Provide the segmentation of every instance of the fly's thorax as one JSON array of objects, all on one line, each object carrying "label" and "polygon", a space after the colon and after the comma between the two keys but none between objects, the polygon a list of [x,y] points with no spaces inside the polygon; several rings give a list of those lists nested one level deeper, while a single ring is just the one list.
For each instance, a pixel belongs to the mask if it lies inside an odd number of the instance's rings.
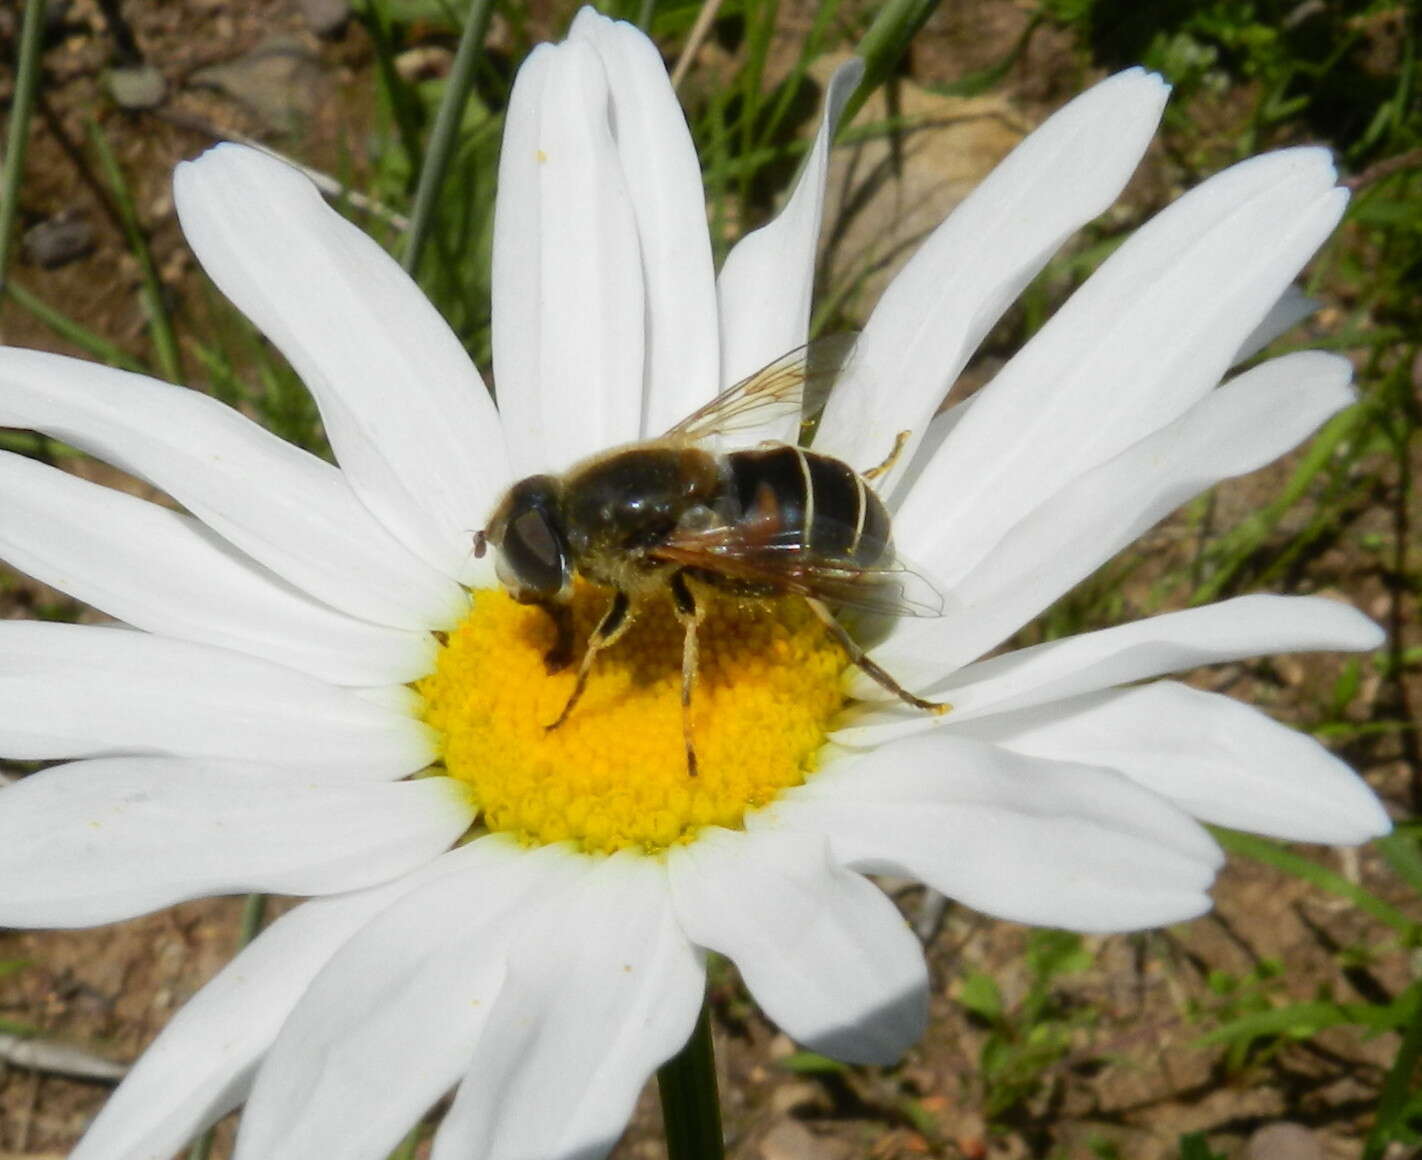
[{"label": "fly's thorax", "polygon": [[721,487],[721,476],[715,457],[702,450],[683,446],[649,444],[623,449],[574,468],[564,479],[562,511],[566,533],[579,572],[604,584],[671,533],[688,513],[714,502]]}]

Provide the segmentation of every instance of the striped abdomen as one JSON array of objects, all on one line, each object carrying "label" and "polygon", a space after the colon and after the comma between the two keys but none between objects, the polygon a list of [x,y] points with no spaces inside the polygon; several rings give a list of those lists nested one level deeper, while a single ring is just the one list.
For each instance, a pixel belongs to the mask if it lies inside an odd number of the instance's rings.
[{"label": "striped abdomen", "polygon": [[856,472],[843,462],[789,444],[765,449],[732,452],[725,456],[727,488],[739,508],[737,518],[777,523],[780,537],[798,535],[800,548],[825,560],[871,568],[890,555],[890,518],[881,501]]}]

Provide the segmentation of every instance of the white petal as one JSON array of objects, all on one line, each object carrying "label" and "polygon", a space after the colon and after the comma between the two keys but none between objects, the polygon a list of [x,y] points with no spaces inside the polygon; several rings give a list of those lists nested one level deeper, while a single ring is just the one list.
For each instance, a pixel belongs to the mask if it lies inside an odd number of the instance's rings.
[{"label": "white petal", "polygon": [[468,608],[462,588],[412,556],[371,514],[336,468],[281,440],[211,397],[126,372],[40,352],[0,348],[0,426],[32,427],[117,465],[167,492],[227,540],[304,591],[352,615],[388,625],[413,629],[452,626]]},{"label": "white petal", "polygon": [[894,1063],[922,1033],[927,1017],[927,973],[920,947],[898,911],[876,886],[831,862],[826,842],[815,834],[744,833],[707,828],[690,845],[674,847],[667,855],[677,913],[690,939],[733,960],[764,1013],[793,1038],[816,1051],[853,1062]]},{"label": "white petal", "polygon": [[329,207],[309,179],[292,167],[252,148],[223,143],[174,172],[174,201],[184,233],[208,275],[286,356],[317,400],[328,437],[349,482],[368,507],[408,548],[447,575],[460,577],[469,562],[471,537],[510,478],[494,404],[461,343],[408,275],[375,242]]},{"label": "white petal", "polygon": [[1123,244],[981,393],[906,499],[896,519],[897,534],[922,558],[939,559],[938,578],[950,586],[979,562],[1008,528],[1071,480],[1178,417],[1220,380],[1242,342],[1336,223],[1347,201],[1346,191],[1333,187],[1334,169],[1323,149],[1292,149],[1252,159],[1215,176],[1171,205]]},{"label": "white petal", "polygon": [[27,760],[142,752],[269,762],[288,765],[302,772],[349,778],[394,779],[422,768],[436,755],[432,731],[426,725],[296,671],[216,647],[173,640],[121,628],[13,621],[0,623],[0,754]]},{"label": "white petal", "polygon": [[965,415],[975,396],[970,396],[933,416],[919,445],[918,452],[903,473],[893,493],[881,496],[891,512],[895,512],[904,495],[909,494],[920,476],[936,454],[937,450]]},{"label": "white petal", "polygon": [[634,210],[646,288],[645,387],[641,436],[657,436],[709,400],[719,389],[719,334],[715,282],[700,165],[684,116],[656,46],[633,25],[604,17],[590,7],[583,7],[571,26],[570,37],[591,43],[604,64],[609,86],[615,142]]},{"label": "white petal", "polygon": [[350,1160],[384,1158],[417,1118],[463,1073],[504,985],[508,942],[525,910],[550,891],[565,888],[579,866],[567,852],[550,846],[531,853],[500,835],[478,840],[439,859],[436,880],[407,892],[343,945],[304,993],[262,1065],[242,1122],[237,1151],[238,1160],[303,1160],[327,1156]]},{"label": "white petal", "polygon": [[1353,402],[1350,362],[1342,357],[1316,352],[1302,352],[1266,362],[1209,395],[1171,424],[1067,484],[1016,525],[952,591],[953,601],[942,619],[894,625],[893,635],[874,650],[874,658],[900,679],[916,684],[939,678],[994,647],[1180,505],[1218,481],[1256,470],[1294,447],[1326,419]]},{"label": "white petal", "polygon": [[1258,710],[1230,698],[1171,682],[1158,682],[1142,687],[1096,693],[1046,706],[965,722],[963,733],[1026,754],[1111,768],[1170,800],[1195,817],[1211,823],[1292,840],[1336,844],[1357,844],[1389,832],[1390,822],[1376,796],[1356,773],[1312,738],[1270,719]]},{"label": "white petal", "polygon": [[1320,302],[1306,295],[1296,285],[1289,285],[1274,305],[1236,351],[1233,362],[1237,364],[1249,359],[1318,310]]},{"label": "white petal", "polygon": [[180,1009],[110,1097],[69,1160],[146,1160],[173,1155],[193,1136],[237,1106],[247,1096],[255,1069],[314,976],[349,937],[393,900],[442,870],[457,853],[436,859],[411,874],[380,887],[310,902],[279,918]]},{"label": "white petal", "polygon": [[230,762],[171,758],[112,758],[63,765],[31,775],[0,792],[0,926],[76,927],[118,921],[187,899],[251,891],[305,894],[335,893],[362,888],[405,874],[444,851],[468,826],[476,812],[462,786],[449,777],[390,784],[311,779],[284,769]]},{"label": "white petal", "polygon": [[634,210],[610,126],[608,82],[597,53],[584,39],[538,47],[519,70],[506,119],[495,218],[493,268],[494,379],[514,473],[561,470],[579,458],[638,437],[642,420],[644,289]]},{"label": "white petal", "polygon": [[659,861],[628,853],[597,861],[566,891],[529,916],[510,951],[507,981],[456,1097],[437,1134],[431,1160],[591,1160],[604,1154],[621,1134],[647,1077],[685,1043],[695,1023],[704,985],[704,967],[673,916],[664,867]]},{"label": "white petal", "polygon": [[1129,930],[1188,919],[1208,909],[1206,890],[1223,857],[1200,825],[1161,798],[1106,770],[1026,757],[938,732],[898,742],[835,764],[764,811],[759,825],[828,835],[837,860],[866,871],[907,874],[986,913],[1016,921],[1087,931]]},{"label": "white petal", "polygon": [[[842,109],[863,74],[863,62],[854,58],[839,67],[828,82],[819,132],[787,203],[774,220],[741,239],[727,256],[717,282],[721,331],[721,388],[728,387],[807,342],[829,150]],[[793,442],[799,419],[795,415],[738,434],[737,441],[747,446],[769,438]]]},{"label": "white petal", "polygon": [[1070,234],[1109,208],[1130,176],[1151,139],[1170,89],[1158,77],[1134,68],[1091,88],[1058,111],[1009,154],[925,241],[883,294],[860,338],[856,354],[828,404],[815,439],[816,449],[847,460],[860,471],[882,461],[901,430],[911,432],[910,441],[881,488],[887,494],[910,464],[927,423],[972,353],[1010,304]]},{"label": "white petal", "polygon": [[1379,648],[1385,638],[1378,626],[1351,606],[1325,598],[1250,595],[1037,645],[969,665],[928,690],[926,695],[946,697],[955,708],[943,718],[892,707],[868,710],[855,725],[835,733],[834,740],[858,747],[994,714],[1030,707],[1176,671],[1280,652],[1363,651]]},{"label": "white petal", "polygon": [[492,306],[494,381],[513,474],[548,468],[547,453],[538,436],[542,419],[541,378],[541,351],[543,312],[541,305],[541,125],[548,79],[553,67],[553,46],[539,43],[518,69],[506,112],[499,164],[492,258]]},{"label": "white petal", "polygon": [[0,556],[20,570],[140,629],[260,656],[335,683],[363,685],[410,681],[433,668],[435,646],[432,635],[379,626],[347,616],[309,599],[227,545],[195,519],[11,453],[0,453]]}]

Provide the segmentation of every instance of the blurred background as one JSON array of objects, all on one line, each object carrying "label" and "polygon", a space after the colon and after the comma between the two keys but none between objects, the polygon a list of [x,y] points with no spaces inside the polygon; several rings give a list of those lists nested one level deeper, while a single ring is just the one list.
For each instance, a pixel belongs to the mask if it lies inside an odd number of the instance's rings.
[{"label": "blurred background", "polygon": [[[1422,1154],[1422,778],[1415,708],[1422,702],[1416,434],[1422,378],[1422,15],[1404,0],[913,0],[879,5],[860,0],[623,0],[598,6],[649,31],[673,70],[702,159],[716,257],[774,213],[815,129],[822,79],[851,51],[866,55],[870,73],[839,136],[822,244],[816,330],[854,328],[913,247],[1028,130],[1095,79],[1139,62],[1175,85],[1161,133],[1120,203],[1066,246],[997,328],[952,393],[954,400],[979,387],[1136,225],[1205,177],[1252,153],[1300,142],[1329,146],[1354,197],[1344,223],[1303,280],[1319,309],[1270,350],[1335,349],[1353,360],[1362,401],[1290,458],[1194,501],[1050,611],[1021,644],[1251,591],[1324,594],[1351,601],[1389,629],[1388,645],[1373,655],[1280,657],[1213,668],[1190,682],[1239,696],[1321,739],[1367,776],[1400,823],[1396,834],[1359,852],[1315,849],[1221,834],[1231,855],[1212,914],[1186,926],[1130,936],[1083,937],[995,922],[906,884],[886,883],[925,943],[934,980],[934,1017],[927,1038],[895,1069],[852,1068],[800,1052],[757,1013],[728,964],[713,967],[712,992],[730,1153],[741,1160],[1072,1157],[1398,1160]],[[489,243],[502,117],[515,67],[536,42],[561,37],[576,8],[562,0],[465,4],[460,0],[49,0],[23,36],[24,0],[0,3],[0,112],[8,128],[0,191],[0,342],[77,354],[212,392],[299,444],[325,451],[315,408],[289,369],[206,281],[179,236],[169,184],[173,165],[223,139],[258,142],[311,169],[335,204],[408,262],[483,369],[489,366]],[[0,1160],[64,1156],[127,1063],[283,900],[214,899],[93,932],[0,932]],[[466,19],[476,21],[470,87],[431,216],[414,206]],[[85,621],[96,614],[0,565],[0,617]],[[41,436],[0,430],[0,446],[142,495],[143,485]],[[647,1092],[617,1158],[651,1160],[664,1154],[656,1100]],[[227,1156],[230,1124],[189,1155]],[[428,1133],[417,1129],[398,1155],[425,1156]],[[0,762],[6,781],[33,767]],[[410,262],[411,216],[423,240]]]}]

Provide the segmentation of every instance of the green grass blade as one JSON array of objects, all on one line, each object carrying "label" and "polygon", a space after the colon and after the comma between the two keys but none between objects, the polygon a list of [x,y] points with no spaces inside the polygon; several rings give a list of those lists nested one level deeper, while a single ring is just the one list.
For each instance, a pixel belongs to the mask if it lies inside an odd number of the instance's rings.
[{"label": "green grass blade", "polygon": [[1201,1047],[1285,1035],[1308,1038],[1327,1028],[1352,1025],[1384,1030],[1395,1026],[1395,1018],[1391,1007],[1366,1004],[1343,1004],[1327,1001],[1297,1003],[1244,1015],[1205,1035],[1195,1042]]},{"label": "green grass blade", "polygon": [[1368,407],[1355,405],[1332,418],[1309,445],[1301,462],[1286,485],[1274,500],[1223,537],[1215,549],[1216,559],[1214,570],[1200,582],[1191,596],[1191,605],[1199,605],[1215,601],[1266,539],[1271,535],[1285,517],[1304,497],[1313,483],[1328,467],[1337,451],[1357,438],[1360,427],[1368,418]]},{"label": "green grass blade", "polygon": [[1413,1001],[1412,1019],[1382,1085],[1374,1122],[1364,1147],[1363,1160],[1382,1160],[1397,1128],[1401,1126],[1411,1104],[1418,1098],[1414,1075],[1422,1058],[1422,983],[1415,983],[1409,988]]},{"label": "green grass blade", "polygon": [[1401,826],[1396,831],[1377,841],[1376,846],[1393,871],[1422,898],[1422,835],[1415,831],[1409,832],[1407,827]]},{"label": "green grass blade", "polygon": [[840,121],[841,130],[849,125],[870,94],[887,80],[903,56],[911,40],[937,8],[940,0],[889,0],[882,8],[855,48],[855,53],[865,61],[865,72],[860,84],[847,102]]},{"label": "green grass blade", "polygon": [[400,75],[394,64],[397,51],[393,29],[383,0],[368,0],[356,9],[372,43],[381,90],[411,173],[418,173],[422,167],[419,134],[422,115],[418,99]]},{"label": "green grass blade", "polygon": [[108,365],[144,374],[152,373],[148,366],[106,339],[89,330],[35,296],[11,280],[5,287],[5,292],[14,304],[25,310],[61,337]]},{"label": "green grass blade", "polygon": [[826,35],[837,16],[840,0],[821,0],[810,30],[801,46],[795,65],[790,74],[780,82],[772,96],[775,100],[764,116],[756,139],[763,146],[775,142],[780,135],[787,115],[801,87],[805,83],[809,66],[819,54]]},{"label": "green grass blade", "polygon": [[140,224],[129,187],[105,134],[96,122],[90,121],[88,127],[90,139],[119,212],[126,240],[139,266],[142,282],[141,293],[158,367],[164,377],[174,383],[181,382],[183,376],[178,342],[167,310],[163,288],[155,267],[145,233]]},{"label": "green grass blade", "polygon": [[415,1160],[421,1137],[421,1124],[417,1124],[411,1130],[404,1139],[389,1156],[388,1160]]},{"label": "green grass blade", "polygon": [[34,1025],[5,1018],[0,1018],[0,1034],[11,1035],[24,1038],[40,1035],[40,1029]]},{"label": "green grass blade", "polygon": [[40,71],[39,62],[45,0],[28,0],[24,14],[19,45],[15,88],[6,139],[3,174],[0,178],[0,289],[4,288],[26,149],[34,94],[38,86]]},{"label": "green grass blade", "polygon": [[420,173],[402,263],[407,272],[416,273],[434,218],[438,195],[457,143],[458,133],[467,99],[473,82],[475,69],[492,11],[492,0],[471,0],[470,8],[437,114]]},{"label": "green grass blade", "polygon": [[[769,0],[762,4],[749,6],[745,14],[747,25],[743,47],[745,62],[738,75],[743,104],[738,113],[739,141],[737,151],[743,154],[751,152],[759,145],[757,129],[763,122],[762,110],[768,96],[765,77],[778,9],[778,0]],[[750,194],[750,183],[748,179],[742,183],[740,192],[743,198]]]},{"label": "green grass blade", "polygon": [[395,1146],[395,1150],[390,1153],[390,1160],[414,1160],[419,1148],[419,1137],[421,1126],[415,1124],[405,1138]]},{"label": "green grass blade", "polygon": [[1267,839],[1253,835],[1211,828],[1214,835],[1224,849],[1230,853],[1245,856],[1283,871],[1348,900],[1362,910],[1410,939],[1422,932],[1422,925],[1365,889],[1352,883],[1342,876]]},{"label": "green grass blade", "polygon": [[213,1132],[209,1129],[202,1134],[192,1145],[187,1154],[186,1160],[209,1160],[213,1141]]}]

